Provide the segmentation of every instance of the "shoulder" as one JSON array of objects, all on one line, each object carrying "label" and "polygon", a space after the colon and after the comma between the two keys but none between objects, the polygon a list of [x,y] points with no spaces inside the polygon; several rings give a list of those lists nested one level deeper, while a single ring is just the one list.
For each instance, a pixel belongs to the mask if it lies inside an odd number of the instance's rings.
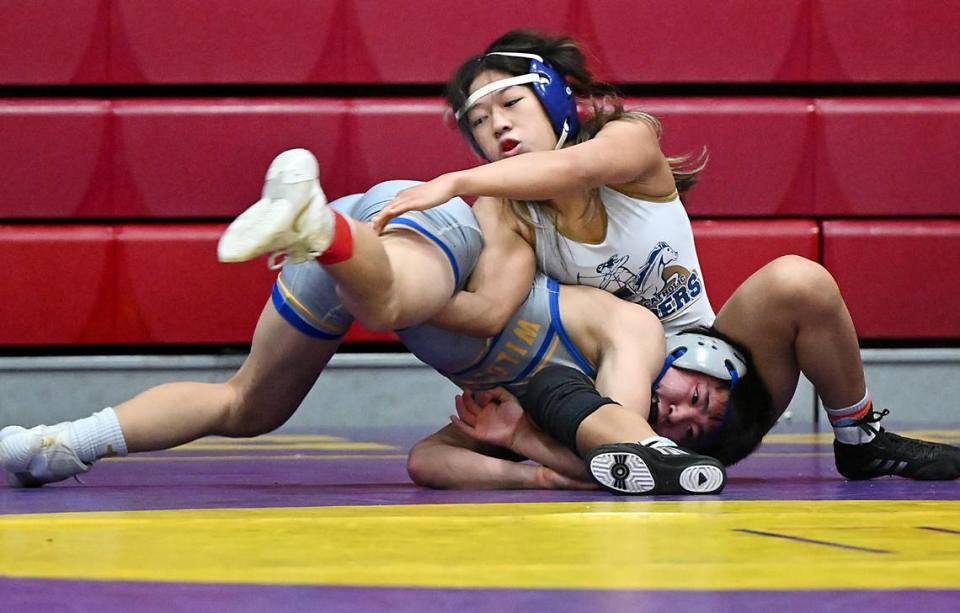
[{"label": "shoulder", "polygon": [[655,125],[639,116],[629,116],[610,121],[602,126],[594,138],[626,138],[648,144],[656,144],[659,148],[659,134]]},{"label": "shoulder", "polygon": [[561,316],[564,326],[574,343],[593,364],[602,365],[612,360],[626,361],[638,369],[660,367],[665,349],[665,337],[662,325],[650,311],[639,305],[625,301],[599,289],[580,286],[562,286],[560,297]]},{"label": "shoulder", "polygon": [[606,337],[622,335],[647,334],[655,330],[662,335],[662,326],[657,318],[651,311],[640,305],[619,298],[608,292],[594,287],[575,285],[561,285],[560,295],[565,321],[570,316],[583,321],[586,327],[593,333]]},{"label": "shoulder", "polygon": [[505,215],[506,204],[502,198],[482,196],[477,198],[472,207],[476,216],[498,217]]},{"label": "shoulder", "polygon": [[532,231],[517,217],[510,205],[505,199],[493,197],[479,197],[473,206],[474,213],[485,235],[489,232],[517,234],[526,241],[531,242]]}]

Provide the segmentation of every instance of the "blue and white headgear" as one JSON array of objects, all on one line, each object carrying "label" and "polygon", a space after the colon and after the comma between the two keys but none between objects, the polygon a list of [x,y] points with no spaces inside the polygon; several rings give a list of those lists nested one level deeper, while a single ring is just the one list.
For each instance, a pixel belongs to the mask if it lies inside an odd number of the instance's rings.
[{"label": "blue and white headgear", "polygon": [[[742,353],[722,339],[693,332],[683,332],[666,338],[667,355],[664,364],[653,385],[654,390],[671,366],[702,373],[730,383],[731,392],[748,371],[747,362]],[[730,418],[730,404],[728,400],[721,424],[708,438],[707,444],[714,442],[726,426]],[[658,409],[655,395],[652,399],[649,423],[656,424]]]},{"label": "blue and white headgear", "polygon": [[569,138],[575,138],[580,130],[576,102],[571,88],[557,71],[536,54],[506,51],[497,51],[486,54],[530,59],[530,65],[527,73],[491,82],[477,89],[454,114],[458,122],[480,99],[497,91],[517,85],[529,85],[543,106],[558,139],[555,149],[560,149]]},{"label": "blue and white headgear", "polygon": [[667,354],[664,365],[654,384],[658,383],[671,366],[699,372],[729,382],[732,390],[747,371],[747,362],[741,353],[728,343],[718,338],[692,332],[684,332],[666,338]]}]

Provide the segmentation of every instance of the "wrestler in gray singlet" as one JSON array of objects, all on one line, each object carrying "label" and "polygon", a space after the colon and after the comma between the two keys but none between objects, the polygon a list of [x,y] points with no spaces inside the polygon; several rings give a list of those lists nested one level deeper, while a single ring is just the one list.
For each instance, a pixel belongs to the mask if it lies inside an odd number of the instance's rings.
[{"label": "wrestler in gray singlet", "polygon": [[481,389],[503,386],[516,395],[520,393],[533,375],[547,365],[565,365],[580,370],[592,378],[596,371],[573,344],[562,325],[559,309],[559,283],[538,273],[528,297],[501,332],[493,339],[481,339],[459,334],[425,324],[397,332],[400,338],[412,353],[462,388]]},{"label": "wrestler in gray singlet", "polygon": [[[568,338],[560,320],[558,301],[559,284],[539,273],[527,299],[500,334],[488,340],[459,334],[424,324],[396,332],[412,353],[459,386],[480,389],[503,385],[517,394],[533,374],[548,364],[561,364],[571,366],[593,376],[593,369]],[[316,261],[285,266],[273,289],[272,297],[275,308],[291,325],[308,335],[325,340],[337,340],[345,334],[354,319],[339,301],[334,281]],[[448,258],[457,289],[462,289],[480,254],[483,241],[475,217],[467,204],[457,198],[428,211],[407,213],[391,221],[387,226],[402,226],[417,232],[436,243]],[[376,186],[364,194],[345,197],[330,203],[333,208],[362,221],[370,220],[398,191],[417,183],[408,181],[392,181]]]},{"label": "wrestler in gray singlet", "polygon": [[[333,280],[315,260],[302,263],[285,265],[273,288],[272,298],[275,308],[290,324],[307,335],[326,340],[337,340],[345,334],[353,321],[353,317],[340,303]],[[470,207],[461,198],[455,198],[440,206],[424,211],[411,211],[391,220],[386,229],[402,228],[413,231],[430,240],[440,248],[449,262],[456,289],[462,289],[473,270],[483,246],[482,233]],[[399,191],[421,183],[414,181],[393,180],[378,184],[365,193],[343,197],[329,204],[332,208],[355,219],[366,222],[373,218]]]}]

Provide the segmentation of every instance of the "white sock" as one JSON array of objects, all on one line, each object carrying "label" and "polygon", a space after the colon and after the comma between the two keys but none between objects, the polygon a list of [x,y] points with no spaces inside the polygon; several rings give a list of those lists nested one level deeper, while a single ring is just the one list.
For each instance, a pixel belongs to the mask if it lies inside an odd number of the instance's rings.
[{"label": "white sock", "polygon": [[873,432],[856,424],[857,421],[872,410],[872,402],[868,389],[861,401],[847,407],[839,408],[830,408],[825,406],[826,411],[837,440],[842,443],[856,445],[870,442],[876,437]]},{"label": "white sock", "polygon": [[116,414],[112,407],[108,407],[88,417],[73,422],[71,429],[72,437],[72,445],[80,460],[89,464],[102,457],[127,455],[127,446]]}]

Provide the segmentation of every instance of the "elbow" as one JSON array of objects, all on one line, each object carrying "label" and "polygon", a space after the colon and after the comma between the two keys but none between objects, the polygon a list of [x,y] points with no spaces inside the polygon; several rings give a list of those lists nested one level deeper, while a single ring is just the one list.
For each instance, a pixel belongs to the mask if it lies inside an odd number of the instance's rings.
[{"label": "elbow", "polygon": [[[522,306],[524,300],[520,300],[517,304],[513,304],[509,299],[501,299],[496,302],[496,307],[489,311],[483,319],[477,322],[478,330],[485,337],[492,337],[498,335],[507,327],[516,311]],[[522,298],[526,299],[526,293]]]},{"label": "elbow", "polygon": [[474,335],[484,338],[489,338],[498,335],[506,326],[510,319],[510,315],[509,316],[501,317],[490,318],[486,321],[481,322],[477,322],[477,326],[474,330]]},{"label": "elbow", "polygon": [[463,334],[477,338],[491,338],[496,336],[501,333],[510,321],[514,313],[510,312],[487,309],[482,315],[473,317],[469,322],[464,322],[458,326],[451,326],[452,329]]}]

